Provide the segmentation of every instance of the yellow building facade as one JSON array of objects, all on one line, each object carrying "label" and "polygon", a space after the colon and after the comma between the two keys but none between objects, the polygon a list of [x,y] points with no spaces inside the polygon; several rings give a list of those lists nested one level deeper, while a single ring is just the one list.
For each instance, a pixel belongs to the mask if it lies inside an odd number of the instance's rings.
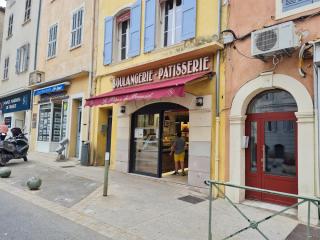
[{"label": "yellow building facade", "polygon": [[67,157],[81,158],[81,148],[83,141],[88,141],[89,123],[89,118],[90,110],[84,107],[85,99],[90,97],[90,88],[93,71],[94,21],[95,16],[94,12],[96,1],[86,0],[54,1],[47,0],[42,1],[39,32],[38,53],[37,57],[38,65],[37,69],[30,78],[30,86],[33,90],[32,136],[31,148],[36,151],[41,152],[54,152],[59,146],[59,142],[63,140],[67,143],[64,153]]},{"label": "yellow building facade", "polygon": [[[204,180],[218,175],[216,169],[220,168],[220,172],[225,173],[222,152],[217,146],[224,148],[224,144],[217,144],[225,140],[219,125],[224,126],[223,115],[217,114],[223,109],[224,81],[224,68],[223,55],[218,60],[217,53],[224,47],[219,41],[219,32],[224,24],[225,7],[213,0],[121,0],[117,1],[105,0],[98,3],[96,75],[93,85],[94,96],[86,101],[86,105],[92,108],[92,119],[90,128],[91,150],[91,161],[93,165],[103,165],[106,160],[110,160],[111,167],[120,171],[159,177],[163,177],[175,170],[173,159],[170,155],[171,145],[179,132],[185,140],[185,167],[189,170],[185,179],[190,185],[202,187]],[[218,110],[215,104],[219,99]],[[219,90],[217,99],[217,86]]]}]

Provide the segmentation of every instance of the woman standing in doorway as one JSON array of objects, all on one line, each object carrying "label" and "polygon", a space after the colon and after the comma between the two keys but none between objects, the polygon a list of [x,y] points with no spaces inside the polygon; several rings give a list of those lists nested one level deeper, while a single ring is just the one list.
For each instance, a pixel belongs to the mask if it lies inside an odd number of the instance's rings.
[{"label": "woman standing in doorway", "polygon": [[172,174],[177,175],[178,175],[179,166],[179,162],[182,170],[182,176],[184,176],[186,175],[184,169],[185,150],[185,141],[182,137],[181,132],[177,132],[177,137],[174,142],[171,149],[170,155],[171,157],[173,153],[174,154],[175,168],[175,172]]}]

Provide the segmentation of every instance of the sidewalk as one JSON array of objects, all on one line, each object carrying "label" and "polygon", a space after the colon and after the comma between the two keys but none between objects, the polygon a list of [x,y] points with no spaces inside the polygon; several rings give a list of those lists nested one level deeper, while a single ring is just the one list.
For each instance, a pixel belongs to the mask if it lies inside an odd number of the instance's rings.
[{"label": "sidewalk", "polygon": [[[66,204],[62,201],[56,201],[64,210],[65,216],[70,212],[79,213],[88,221],[94,221],[97,226],[106,227],[104,231],[110,237],[106,229],[115,229],[126,234],[120,239],[168,240],[206,240],[208,235],[208,201],[203,189],[199,191],[182,184],[169,182],[156,179],[113,171],[110,172],[109,189],[109,197],[102,197],[103,167],[86,167],[80,166],[78,161],[74,160],[63,162],[55,162],[55,155],[50,154],[30,153],[28,165],[33,166],[33,170],[47,168],[51,173],[49,178],[53,181],[54,171],[58,174],[57,179],[73,179],[67,188],[63,188],[66,193],[58,193],[62,195],[72,191],[71,186],[77,189],[84,184],[89,187],[79,195],[75,197],[72,203]],[[228,235],[248,225],[247,221],[240,216],[224,199],[218,199],[213,202],[213,239],[222,239]],[[261,224],[260,229],[271,239],[285,239],[299,223],[294,217],[280,216]],[[239,207],[251,217],[258,220],[271,214],[271,212],[239,204]],[[45,187],[48,179],[44,172],[39,170],[43,179],[43,188],[37,193],[32,193],[32,195],[52,201],[45,192],[54,191],[48,195],[54,196],[56,190],[51,190]],[[247,239],[255,240],[264,239],[255,231],[249,230],[232,239]],[[25,163],[18,161],[11,166],[13,173],[18,170],[19,166]],[[14,184],[7,179],[6,182],[18,188],[23,188],[15,176]],[[75,182],[74,179],[83,179],[79,182]],[[83,193],[87,194],[87,197],[83,197]],[[87,225],[83,219],[82,224]]]}]

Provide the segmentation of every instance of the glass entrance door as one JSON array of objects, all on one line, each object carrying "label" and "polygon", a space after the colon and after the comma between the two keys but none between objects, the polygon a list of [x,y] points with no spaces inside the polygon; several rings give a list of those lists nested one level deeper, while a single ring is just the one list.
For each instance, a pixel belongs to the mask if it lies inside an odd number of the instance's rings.
[{"label": "glass entrance door", "polygon": [[[246,155],[246,185],[266,189],[295,194],[297,193],[297,156],[296,139],[297,134],[296,121],[295,117],[293,113],[286,113],[272,114],[261,114],[254,116],[249,116],[248,118],[246,130],[249,137],[249,144]],[[295,203],[295,199],[286,198],[268,194],[263,194],[249,191],[245,193],[247,198],[261,200],[285,205]]]},{"label": "glass entrance door", "polygon": [[159,146],[160,142],[159,131],[160,116],[159,112],[154,114],[140,114],[136,115],[135,120],[136,121],[133,134],[134,142],[134,153],[133,172],[145,174],[147,175],[158,176],[159,162]]}]

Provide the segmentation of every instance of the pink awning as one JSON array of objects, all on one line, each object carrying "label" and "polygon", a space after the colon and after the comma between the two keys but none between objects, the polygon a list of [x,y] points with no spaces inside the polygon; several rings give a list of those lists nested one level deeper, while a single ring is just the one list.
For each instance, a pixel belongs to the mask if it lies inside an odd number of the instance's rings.
[{"label": "pink awning", "polygon": [[114,90],[110,92],[106,93],[87,99],[85,105],[91,107],[95,106],[128,101],[141,100],[145,100],[158,99],[166,97],[184,97],[185,95],[184,87],[186,83],[200,78],[209,73],[207,72],[203,72],[201,73],[195,74],[185,77],[178,78],[170,80],[141,85],[133,87],[128,87]]}]

